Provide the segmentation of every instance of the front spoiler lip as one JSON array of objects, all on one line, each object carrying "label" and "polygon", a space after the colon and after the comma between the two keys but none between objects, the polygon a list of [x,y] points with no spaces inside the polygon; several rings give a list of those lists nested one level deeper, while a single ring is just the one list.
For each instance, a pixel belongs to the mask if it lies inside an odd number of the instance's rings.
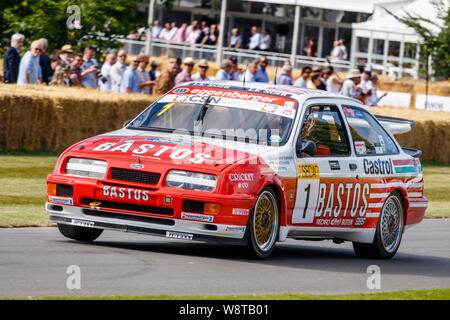
[{"label": "front spoiler lip", "polygon": [[[219,235],[206,234],[195,232],[195,230],[186,230],[168,227],[164,225],[158,225],[157,227],[147,226],[143,223],[134,224],[114,219],[108,219],[109,221],[102,219],[97,219],[95,217],[64,212],[48,211],[50,215],[49,222],[73,225],[78,225],[83,224],[87,227],[127,232],[131,232],[164,237],[169,238],[167,232],[178,234],[187,234],[192,235],[192,241],[202,241],[219,243],[223,244],[246,245],[248,239],[247,230],[242,234],[242,238],[230,237]],[[180,220],[184,223],[197,223],[197,222],[186,220]],[[75,219],[76,223],[73,222]]]}]

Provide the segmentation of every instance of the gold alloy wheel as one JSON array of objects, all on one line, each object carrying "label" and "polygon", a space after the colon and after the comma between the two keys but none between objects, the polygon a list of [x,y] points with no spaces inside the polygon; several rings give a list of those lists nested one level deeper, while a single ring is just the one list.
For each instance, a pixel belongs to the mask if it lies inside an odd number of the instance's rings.
[{"label": "gold alloy wheel", "polygon": [[277,233],[278,223],[278,209],[276,200],[272,193],[268,191],[264,191],[259,197],[256,204],[255,208],[254,219],[254,232],[255,240],[257,245],[262,251],[266,251],[272,247],[276,239],[275,238]]}]

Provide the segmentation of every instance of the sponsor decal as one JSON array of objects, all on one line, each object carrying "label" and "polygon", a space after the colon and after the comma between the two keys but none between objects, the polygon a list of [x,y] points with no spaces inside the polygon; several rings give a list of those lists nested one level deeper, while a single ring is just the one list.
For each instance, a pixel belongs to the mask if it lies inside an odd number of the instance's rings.
[{"label": "sponsor decal", "polygon": [[384,160],[378,159],[375,160],[363,159],[363,163],[364,169],[365,174],[369,174],[376,175],[380,174],[383,175],[387,175],[394,174],[393,168],[393,164],[391,159]]},{"label": "sponsor decal", "polygon": [[166,237],[169,238],[180,239],[187,240],[191,240],[193,239],[193,235],[191,234],[176,232],[166,231]]},{"label": "sponsor decal", "polygon": [[180,145],[193,145],[189,142],[188,142],[181,140],[177,140],[161,138],[153,137],[155,138],[148,138],[145,140],[159,143],[171,144]]},{"label": "sponsor decal", "polygon": [[282,141],[282,138],[278,135],[271,135],[269,139],[272,142],[278,142],[278,143]]},{"label": "sponsor decal", "polygon": [[296,164],[299,179],[320,179],[320,174],[318,164]]},{"label": "sponsor decal", "polygon": [[90,228],[94,227],[95,223],[91,221],[75,219],[71,219],[72,226],[73,225],[84,227],[90,227]]},{"label": "sponsor decal", "polygon": [[[207,159],[211,158],[211,154],[200,153],[196,153],[192,150],[184,148],[177,148],[172,146],[162,145],[156,146],[152,144],[141,144],[134,148],[134,142],[128,142],[116,146],[117,143],[104,143],[93,149],[94,151],[111,152],[115,152],[119,151],[123,153],[128,153],[130,150],[132,155],[137,155],[147,157],[147,153],[151,153],[151,157],[159,157],[164,154],[170,153],[169,158],[176,160],[188,159],[188,161],[197,164],[203,163]],[[146,140],[152,139],[152,141],[169,144],[180,145],[192,145],[186,141],[155,138],[149,138]]]},{"label": "sponsor decal", "polygon": [[366,145],[364,141],[355,141],[354,143],[356,154],[362,155],[360,154],[366,154]]},{"label": "sponsor decal", "polygon": [[254,174],[252,173],[233,173],[228,175],[229,180],[233,182],[241,182],[250,181],[254,181]]},{"label": "sponsor decal", "polygon": [[181,214],[181,218],[184,219],[194,220],[198,221],[207,222],[213,222],[214,218],[215,217],[211,216],[199,214],[188,213],[182,212]]},{"label": "sponsor decal", "polygon": [[417,173],[416,164],[412,159],[403,159],[401,160],[393,160],[392,162],[394,166],[395,170],[395,173]]},{"label": "sponsor decal", "polygon": [[369,206],[368,200],[370,193],[370,186],[367,182],[362,185],[359,183],[340,183],[335,185],[334,183],[320,183],[318,194],[317,206],[315,213],[315,218],[330,218],[329,220],[336,218],[343,218],[339,225],[347,225],[345,219],[346,218],[351,218],[349,225],[352,225],[353,218],[358,217],[364,217]]},{"label": "sponsor decal", "polygon": [[237,232],[244,233],[246,228],[245,226],[226,226],[225,231],[232,232]]},{"label": "sponsor decal", "polygon": [[189,88],[185,88],[185,87],[183,88],[177,88],[172,91],[174,93],[180,94],[185,93],[189,91]]},{"label": "sponsor decal", "polygon": [[270,113],[279,114],[277,115],[294,118],[296,105],[295,101],[285,96],[278,91],[258,90],[250,90],[244,91],[231,89],[230,86],[209,88],[190,86],[189,87],[179,88],[173,90],[167,95],[161,98],[158,102],[184,102],[201,103],[205,102],[208,97],[210,97],[210,104],[231,107],[248,109]]},{"label": "sponsor decal", "polygon": [[248,216],[250,211],[250,209],[238,208],[233,208],[232,212],[232,216],[233,215]]},{"label": "sponsor decal", "polygon": [[150,197],[149,196],[149,191],[145,190],[141,190],[132,188],[119,187],[103,186],[102,191],[102,195],[105,197],[117,198],[122,199],[141,201],[148,201]]},{"label": "sponsor decal", "polygon": [[64,197],[49,196],[49,201],[55,203],[66,205],[73,205],[73,200],[72,198]]},{"label": "sponsor decal", "polygon": [[144,167],[144,165],[138,163],[134,163],[130,165],[131,168],[136,169],[143,169]]},{"label": "sponsor decal", "polygon": [[163,200],[163,204],[166,205],[172,206],[173,204],[173,198],[170,196],[164,196]]}]

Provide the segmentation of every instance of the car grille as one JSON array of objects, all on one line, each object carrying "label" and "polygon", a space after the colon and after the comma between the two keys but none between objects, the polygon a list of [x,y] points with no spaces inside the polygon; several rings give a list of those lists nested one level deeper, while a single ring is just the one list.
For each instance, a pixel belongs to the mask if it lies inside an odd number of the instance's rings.
[{"label": "car grille", "polygon": [[161,174],[134,170],[118,168],[111,168],[111,178],[117,180],[125,181],[142,183],[146,184],[155,185],[157,184],[160,178]]}]

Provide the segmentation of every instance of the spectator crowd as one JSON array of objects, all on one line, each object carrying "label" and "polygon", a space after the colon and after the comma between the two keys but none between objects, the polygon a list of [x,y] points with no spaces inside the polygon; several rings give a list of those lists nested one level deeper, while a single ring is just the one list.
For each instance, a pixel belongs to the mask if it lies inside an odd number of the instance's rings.
[{"label": "spectator crowd", "polygon": [[[11,39],[11,46],[6,52],[3,58],[4,68],[4,82],[20,85],[44,83],[48,85],[62,85],[83,87],[97,89],[104,92],[125,93],[164,94],[178,84],[189,81],[230,80],[269,83],[269,77],[266,69],[269,63],[266,56],[262,55],[256,60],[249,63],[244,70],[239,67],[237,57],[223,60],[218,71],[214,77],[207,76],[208,62],[203,59],[197,62],[192,57],[187,57],[183,60],[179,59],[170,59],[165,70],[158,72],[158,63],[154,61],[150,62],[150,57],[146,54],[131,57],[127,66],[127,53],[122,49],[115,53],[111,52],[106,55],[104,64],[100,65],[96,58],[96,48],[92,46],[87,46],[80,52],[75,52],[70,44],[65,45],[55,54],[50,58],[47,53],[48,43],[46,39],[40,39],[32,42],[29,50],[20,58],[20,52],[23,48],[25,37],[20,34],[14,34]],[[273,83],[320,90],[325,90],[331,93],[342,94],[362,101],[369,106],[375,106],[383,96],[377,96],[376,86],[378,79],[377,73],[369,71],[351,70],[344,80],[334,71],[333,66],[321,67],[304,66],[299,77],[294,81],[292,73],[293,67],[288,59],[281,69],[276,72]],[[252,31],[254,39],[254,50],[264,50],[264,35],[256,36],[259,31],[256,27]],[[159,33],[171,31],[170,25],[165,24],[167,28],[161,29]],[[211,41],[217,41],[216,37],[211,37],[209,33],[205,33]],[[208,30],[215,34],[217,27],[212,27]],[[241,40],[237,38],[234,43],[238,47]],[[239,37],[238,33],[233,31],[234,36]],[[193,73],[196,64],[198,72]],[[180,37],[186,37],[185,31]],[[335,53],[339,56],[339,48]],[[335,48],[340,47],[337,42]],[[194,31],[198,29],[191,26]],[[179,33],[175,32],[174,37]]]}]

